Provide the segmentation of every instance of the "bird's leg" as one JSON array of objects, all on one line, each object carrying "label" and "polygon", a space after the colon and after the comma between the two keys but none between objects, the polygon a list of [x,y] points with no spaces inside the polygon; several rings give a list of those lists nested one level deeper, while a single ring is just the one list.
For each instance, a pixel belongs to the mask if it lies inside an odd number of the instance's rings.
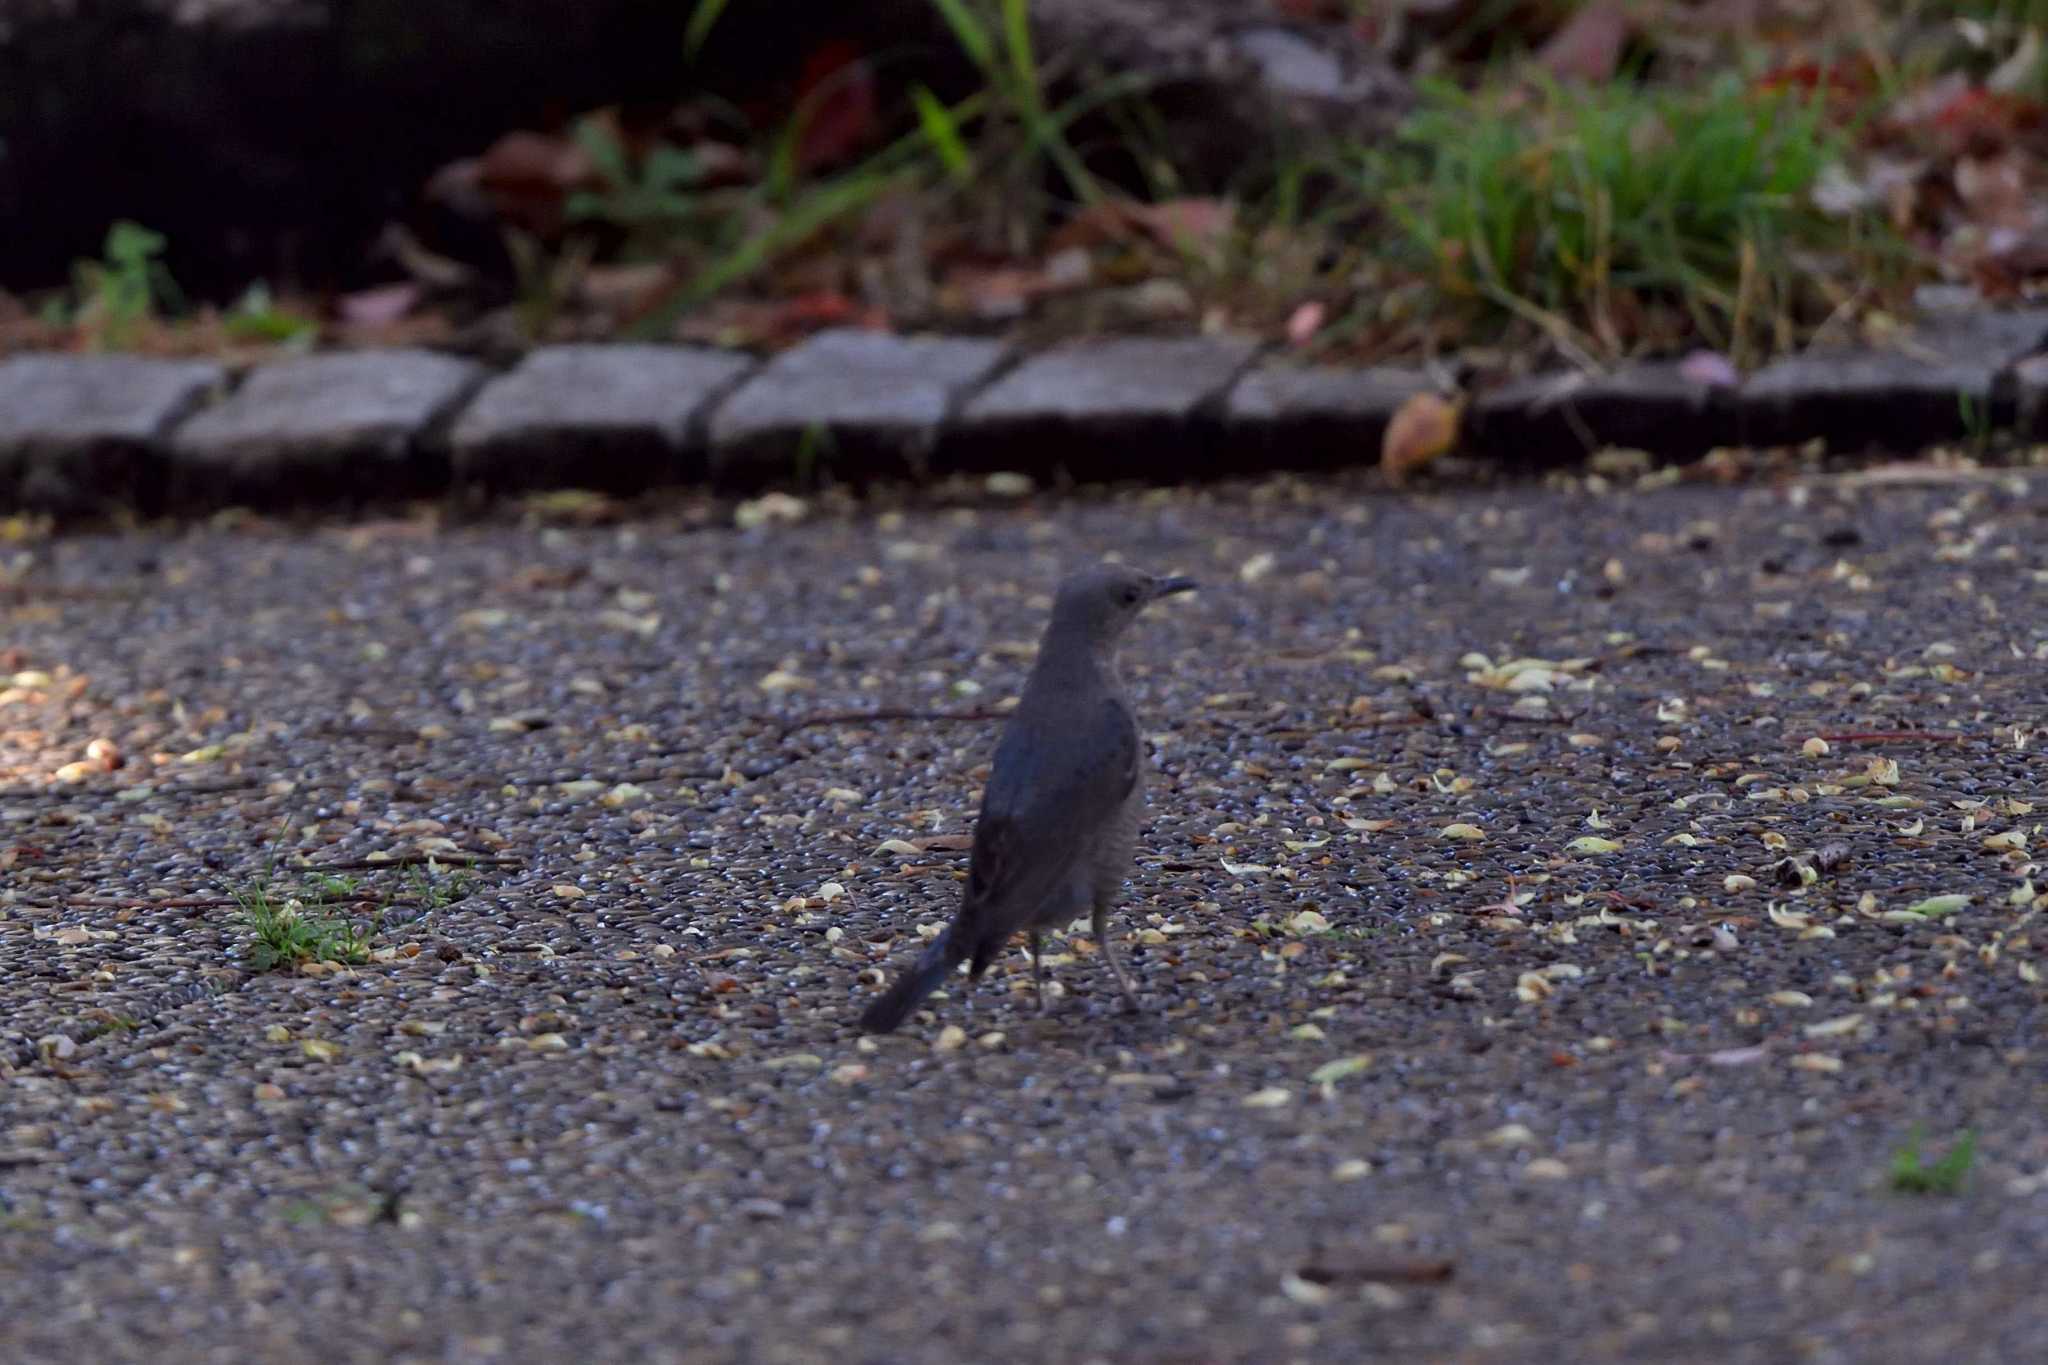
[{"label": "bird's leg", "polygon": [[1041,935],[1039,930],[1033,929],[1028,932],[1029,949],[1033,968],[1033,980],[1037,1011],[1042,1016],[1048,1011],[1043,986],[1043,972],[1040,952],[1041,946]]},{"label": "bird's leg", "polygon": [[1107,904],[1099,902],[1093,907],[1091,927],[1103,960],[1110,970],[1122,995],[1127,1010],[1136,1010],[1138,1006],[1137,996],[1124,970],[1114,954],[1109,933]]}]

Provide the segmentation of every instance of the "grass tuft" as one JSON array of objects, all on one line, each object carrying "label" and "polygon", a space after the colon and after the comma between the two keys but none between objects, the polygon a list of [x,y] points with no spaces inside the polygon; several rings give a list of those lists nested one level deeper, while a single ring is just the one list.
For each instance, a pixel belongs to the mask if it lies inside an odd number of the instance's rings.
[{"label": "grass tuft", "polygon": [[1922,1155],[1922,1130],[1916,1125],[1911,1132],[1906,1143],[1893,1157],[1890,1173],[1890,1188],[1901,1193],[1952,1196],[1961,1192],[1974,1160],[1976,1137],[1974,1130],[1964,1130],[1939,1159],[1929,1162]]},{"label": "grass tuft", "polygon": [[[372,934],[346,920],[313,912],[304,898],[278,893],[267,876],[258,876],[232,892],[249,935],[247,959],[258,971],[294,967],[312,961],[356,966],[368,961]],[[328,887],[308,886],[307,898],[318,899]],[[322,883],[345,879],[319,878]]]},{"label": "grass tuft", "polygon": [[1505,98],[1430,85],[1391,152],[1360,151],[1352,164],[1358,183],[1386,212],[1400,265],[1424,282],[1438,305],[1460,311],[1477,328],[1521,323],[1546,333],[1568,354],[1610,358],[1644,346],[1688,341],[1724,349],[1741,364],[1783,347],[1889,273],[1876,267],[1898,247],[1889,231],[1867,219],[1832,219],[1813,200],[1822,173],[1846,153],[1846,142],[1815,97],[1755,91],[1731,76],[1700,90],[1663,91],[1624,82],[1586,89],[1551,86]]}]

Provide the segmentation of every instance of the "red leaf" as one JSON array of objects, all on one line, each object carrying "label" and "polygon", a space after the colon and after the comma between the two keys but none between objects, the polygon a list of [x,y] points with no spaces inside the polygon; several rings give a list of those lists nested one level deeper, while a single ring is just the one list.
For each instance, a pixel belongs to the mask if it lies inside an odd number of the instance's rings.
[{"label": "red leaf", "polygon": [[807,172],[847,161],[874,140],[879,130],[877,87],[872,67],[852,42],[830,41],[811,51],[798,82],[799,106],[809,110],[796,155],[801,169]]},{"label": "red leaf", "polygon": [[1940,108],[1932,122],[1949,147],[1957,152],[1982,157],[1994,155],[2008,146],[2019,135],[2042,126],[2042,105],[2020,96],[1973,88],[1960,92]]}]

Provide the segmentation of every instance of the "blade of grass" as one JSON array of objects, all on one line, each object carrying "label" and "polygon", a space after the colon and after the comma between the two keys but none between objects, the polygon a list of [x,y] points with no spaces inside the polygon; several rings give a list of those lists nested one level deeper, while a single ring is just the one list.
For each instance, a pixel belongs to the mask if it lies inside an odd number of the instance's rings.
[{"label": "blade of grass", "polygon": [[1015,81],[1020,105],[1032,113],[1040,113],[1044,110],[1040,73],[1036,64],[1030,26],[1030,0],[1002,0],[1002,15],[1007,53]]},{"label": "blade of grass", "polygon": [[[715,293],[746,280],[780,256],[834,222],[856,212],[901,183],[916,170],[917,157],[927,146],[922,129],[905,135],[854,170],[800,194],[766,230],[751,235],[694,276],[689,284],[649,311],[628,330],[642,340],[667,334],[681,315]],[[970,100],[955,108],[956,118],[977,105]]]},{"label": "blade of grass", "polygon": [[924,134],[945,170],[959,185],[971,184],[973,177],[973,161],[953,113],[925,86],[921,84],[913,87],[910,93]]},{"label": "blade of grass", "polygon": [[969,57],[986,75],[993,76],[997,69],[993,42],[988,31],[970,10],[962,0],[931,0],[953,34],[956,41]]},{"label": "blade of grass", "polygon": [[684,40],[684,53],[686,61],[694,62],[728,4],[728,0],[697,0],[687,24]]}]

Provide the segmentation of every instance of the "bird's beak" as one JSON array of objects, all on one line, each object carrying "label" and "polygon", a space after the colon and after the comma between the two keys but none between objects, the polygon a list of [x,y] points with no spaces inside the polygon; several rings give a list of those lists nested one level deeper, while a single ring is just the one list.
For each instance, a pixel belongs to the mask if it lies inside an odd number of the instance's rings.
[{"label": "bird's beak", "polygon": [[1157,580],[1155,586],[1155,597],[1160,597],[1197,590],[1201,586],[1194,578],[1176,576]]}]

